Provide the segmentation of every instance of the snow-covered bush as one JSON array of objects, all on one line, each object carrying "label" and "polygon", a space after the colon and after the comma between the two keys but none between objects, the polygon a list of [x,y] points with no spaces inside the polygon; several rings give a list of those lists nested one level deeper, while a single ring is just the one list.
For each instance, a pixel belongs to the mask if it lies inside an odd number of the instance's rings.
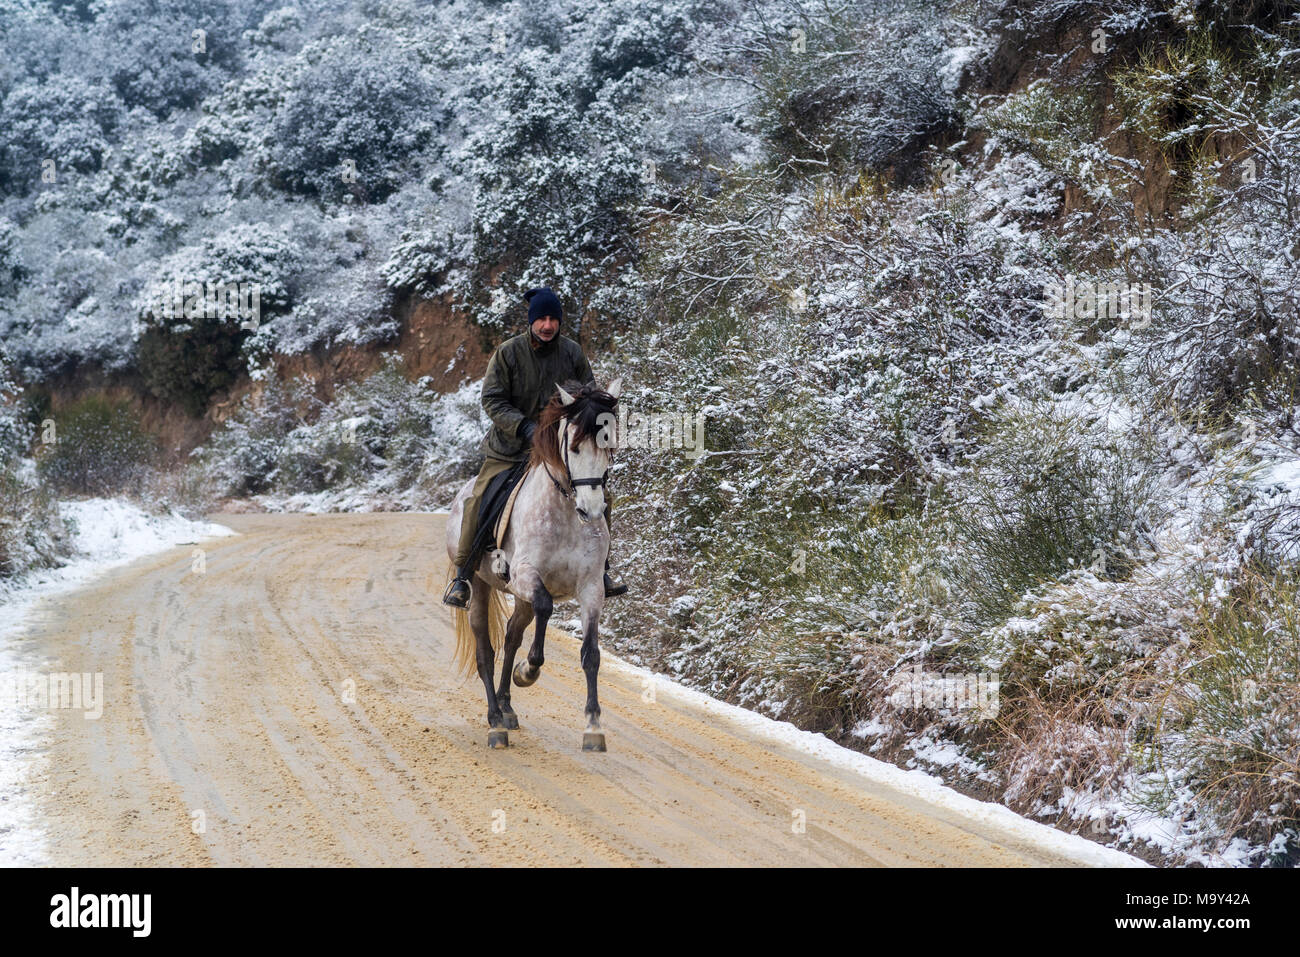
[{"label": "snow-covered bush", "polygon": [[1056,83],[1041,79],[1006,97],[992,97],[972,119],[972,124],[994,135],[1009,148],[1027,153],[1044,168],[1078,188],[1098,207],[1105,208],[1121,201],[1138,180],[1136,164],[1112,153],[1094,135],[1102,115],[1102,83]]},{"label": "snow-covered bush", "polygon": [[992,420],[962,475],[947,484],[952,501],[952,528],[962,556],[951,563],[951,575],[961,588],[971,621],[984,625],[1007,618],[1025,594],[1068,573],[1086,569],[1101,578],[1125,578],[1152,547],[1151,535],[1161,519],[1154,481],[1156,471],[1139,435],[1110,432],[1103,421],[1090,421],[1082,408],[1031,406],[1003,411]]},{"label": "snow-covered bush", "polygon": [[246,368],[245,339],[290,306],[299,253],[283,232],[262,224],[254,224],[237,232],[205,239],[200,245],[187,247],[160,262],[136,302],[138,364],[147,386],[158,397],[181,404],[191,416],[201,415],[213,393],[231,386]]},{"label": "snow-covered bush", "polygon": [[295,78],[274,116],[272,158],[274,182],[289,190],[336,202],[348,196],[364,202],[380,202],[400,186],[409,174],[411,159],[430,145],[444,118],[441,93],[417,57],[401,48],[392,38],[375,37],[362,45],[351,41],[331,41],[321,50],[303,51],[311,61]]},{"label": "snow-covered bush", "polygon": [[[271,166],[270,152],[274,145],[274,113],[284,101],[292,78],[300,72],[297,61],[282,62],[274,60],[259,69],[234,79],[221,90],[203,101],[199,115],[185,133],[181,143],[181,154],[195,165],[218,166],[247,152],[263,167]],[[242,195],[250,191],[254,184],[260,185],[263,177],[238,164],[229,166],[232,192]]]},{"label": "snow-covered bush", "polygon": [[631,220],[626,208],[639,193],[642,164],[634,145],[637,141],[636,117],[599,100],[580,110],[559,58],[535,50],[522,52],[491,85],[486,96],[495,111],[466,141],[463,161],[475,189],[472,264],[478,277],[473,292],[489,312],[478,321],[501,330],[507,321],[501,305],[514,306],[514,296],[505,297],[505,304],[486,293],[488,277],[504,266],[494,284],[507,289],[549,285],[569,303],[575,329],[588,309],[604,307],[595,294],[596,289],[614,288],[633,254]]},{"label": "snow-covered bush", "polygon": [[394,366],[345,387],[314,422],[297,427],[287,438],[275,474],[278,493],[317,493],[332,488],[365,486],[371,478],[382,473],[386,489],[394,493],[416,484],[427,459],[427,447],[433,428],[430,419],[432,399],[427,380],[408,382]]},{"label": "snow-covered bush", "polygon": [[1179,788],[1189,789],[1214,814],[1216,826],[1263,844],[1300,822],[1300,618],[1300,584],[1293,569],[1280,573],[1254,568],[1226,594],[1208,593],[1197,602],[1195,618],[1190,627],[1192,667],[1185,683],[1154,714],[1152,724],[1158,729],[1147,750],[1158,771],[1159,791],[1166,803]]},{"label": "snow-covered bush", "polygon": [[1208,405],[1215,410],[1246,405],[1285,410],[1293,407],[1300,384],[1300,285],[1296,265],[1300,238],[1300,75],[1293,69],[1296,55],[1279,36],[1252,36],[1245,53],[1237,53],[1203,32],[1116,78],[1134,132],[1152,144],[1176,173],[1184,215],[1196,228],[1159,231],[1145,242],[1133,243],[1127,265],[1129,272],[1153,284],[1160,302],[1152,325],[1135,336],[1134,349],[1158,383],[1159,396],[1185,409]]},{"label": "snow-covered bush", "polygon": [[31,568],[52,564],[65,549],[66,536],[51,493],[40,481],[27,456],[35,431],[28,419],[20,388],[14,380],[6,357],[0,351],[0,580],[20,574]]},{"label": "snow-covered bush", "polygon": [[3,37],[5,56],[0,59],[0,101],[13,87],[30,82],[37,82],[58,71],[68,56],[70,43],[82,34],[74,19],[61,17],[53,10],[40,4],[24,3],[6,3],[0,7],[0,33]]},{"label": "snow-covered bush", "polygon": [[58,209],[28,221],[22,230],[21,263],[25,273],[0,315],[0,332],[13,361],[31,379],[68,370],[81,361],[99,362],[108,369],[123,368],[131,353],[131,311],[125,307],[133,295],[132,256],[111,257],[96,241],[104,235],[73,210]]},{"label": "snow-covered bush", "polygon": [[0,106],[0,187],[9,192],[25,192],[73,173],[88,173],[100,168],[110,148],[110,138],[122,119],[123,105],[113,90],[103,83],[89,82],[80,76],[59,74],[39,83],[26,83],[10,91]]},{"label": "snow-covered bush", "polygon": [[271,488],[277,480],[278,465],[288,435],[308,417],[318,415],[322,404],[315,395],[311,382],[303,377],[286,382],[271,374],[259,374],[250,393],[243,398],[238,408],[211,437],[207,444],[191,453],[196,462],[219,483],[218,494],[235,495],[257,494]]},{"label": "snow-covered bush", "polygon": [[929,5],[904,3],[877,15],[855,8],[850,15],[831,13],[810,6],[794,17],[788,15],[756,41],[771,50],[758,69],[757,81],[762,91],[759,109],[765,135],[784,157],[851,168],[894,169],[898,181],[915,181],[926,171],[922,149],[955,120],[952,92],[936,81],[947,45]]},{"label": "snow-covered bush", "polygon": [[0,217],[0,296],[9,296],[15,292],[19,281],[24,278],[26,273],[18,243],[19,232],[13,221]]},{"label": "snow-covered bush", "polygon": [[302,293],[294,298],[292,308],[263,331],[256,346],[260,349],[292,354],[318,347],[329,348],[349,344],[359,345],[393,338],[400,325],[394,294],[373,268],[391,239],[390,220],[379,215],[377,209],[337,207],[324,218],[306,217],[286,224],[288,242],[297,254],[293,287]]},{"label": "snow-covered bush", "polygon": [[693,30],[695,4],[687,2],[659,3],[652,0],[618,0],[600,7],[590,28],[593,36],[584,82],[586,98],[591,99],[604,87],[625,77],[634,70],[673,73],[685,66],[685,51]]},{"label": "snow-covered bush", "polygon": [[0,461],[8,468],[27,452],[33,433],[32,425],[25,418],[21,401],[21,389],[14,380],[9,363],[4,353],[0,350]]},{"label": "snow-covered bush", "polygon": [[431,294],[438,291],[436,279],[454,267],[457,245],[456,238],[448,233],[426,228],[404,231],[392,248],[389,259],[380,267],[380,273],[388,286],[396,290],[404,290],[422,294]]},{"label": "snow-covered bush", "polygon": [[31,569],[53,565],[68,549],[66,529],[60,519],[54,498],[32,473],[29,462],[10,463],[0,470],[0,581],[19,575]]},{"label": "snow-covered bush", "polygon": [[265,14],[255,30],[246,30],[243,37],[255,46],[271,47],[278,50],[288,50],[300,41],[306,22],[303,12],[298,7],[286,6],[274,9]]},{"label": "snow-covered bush", "polygon": [[[391,364],[364,379],[345,385],[328,405],[318,401],[306,379],[284,384],[274,377],[260,378],[237,411],[196,455],[206,473],[222,483],[224,494],[268,494],[279,497],[333,493],[344,503],[358,496],[374,507],[426,507],[448,504],[462,480],[474,474],[481,459],[477,448],[487,426],[478,406],[478,383],[442,396],[430,390],[427,378],[409,382],[397,364]],[[314,500],[329,505],[328,496]]]},{"label": "snow-covered bush", "polygon": [[121,0],[107,5],[88,34],[83,55],[92,58],[94,71],[108,77],[128,107],[142,106],[163,119],[177,109],[193,109],[206,95],[219,89],[228,76],[242,61],[241,34],[246,22],[245,5],[239,2],[202,0]]}]

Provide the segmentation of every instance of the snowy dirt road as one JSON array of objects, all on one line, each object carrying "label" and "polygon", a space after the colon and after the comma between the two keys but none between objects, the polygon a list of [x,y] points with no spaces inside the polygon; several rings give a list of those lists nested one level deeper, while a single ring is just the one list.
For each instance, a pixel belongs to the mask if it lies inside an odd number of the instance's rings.
[{"label": "snowy dirt road", "polygon": [[52,602],[36,625],[41,646],[59,670],[104,673],[103,718],[56,710],[49,750],[36,768],[38,808],[52,863],[72,865],[1058,865],[1123,862],[1122,856],[1028,822],[964,798],[947,806],[764,733],[755,716],[739,715],[669,686],[647,703],[642,673],[605,654],[599,682],[609,753],[580,752],[584,683],[576,641],[553,630],[541,680],[513,695],[521,726],[505,751],[489,751],[482,685],[453,673],[451,620],[440,602],[446,569],[441,515],[388,513],[356,515],[217,515],[241,535],[203,542],[205,569],[197,575],[189,545],[114,570],[92,585]]}]

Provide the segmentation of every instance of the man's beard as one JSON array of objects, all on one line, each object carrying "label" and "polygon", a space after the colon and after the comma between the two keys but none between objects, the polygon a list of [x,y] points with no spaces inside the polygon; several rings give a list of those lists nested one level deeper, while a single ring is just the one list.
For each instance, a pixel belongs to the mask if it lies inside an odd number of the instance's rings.
[{"label": "man's beard", "polygon": [[531,324],[529,327],[529,335],[534,348],[540,349],[549,347],[555,344],[559,334],[559,329],[554,333],[549,340],[543,339],[536,333]]}]

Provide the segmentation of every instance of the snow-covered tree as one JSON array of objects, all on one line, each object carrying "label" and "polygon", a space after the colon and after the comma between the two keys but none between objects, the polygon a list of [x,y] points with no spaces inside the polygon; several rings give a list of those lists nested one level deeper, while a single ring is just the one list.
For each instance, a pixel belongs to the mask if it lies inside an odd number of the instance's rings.
[{"label": "snow-covered tree", "polygon": [[[504,266],[497,284],[510,289],[548,284],[572,303],[576,321],[590,305],[600,308],[593,294],[629,263],[633,254],[628,206],[641,191],[642,155],[636,146],[638,118],[599,100],[581,110],[561,65],[563,60],[533,49],[515,58],[487,93],[495,111],[465,143],[463,162],[474,187],[473,257],[481,291],[487,288],[486,275]],[[489,301],[488,310],[498,324],[504,322],[504,309],[515,308],[515,296]]]},{"label": "snow-covered tree", "polygon": [[439,89],[414,55],[375,37],[359,43],[348,39],[329,42],[322,51],[310,51],[311,61],[296,77],[275,114],[271,159],[276,183],[292,191],[337,201],[347,197],[366,202],[380,202],[398,188],[411,171],[412,159],[430,146],[445,116]]},{"label": "snow-covered tree", "polygon": [[201,415],[213,393],[232,385],[247,366],[243,342],[291,305],[294,276],[300,260],[296,249],[281,232],[263,224],[255,224],[237,232],[209,238],[197,246],[186,247],[157,264],[151,279],[136,300],[138,362],[147,387],[158,397],[181,404],[191,415]]},{"label": "snow-covered tree", "polygon": [[0,188],[16,192],[25,192],[45,182],[56,183],[60,174],[91,172],[100,168],[109,150],[112,134],[122,120],[123,106],[115,92],[104,83],[91,82],[79,76],[58,74],[40,83],[27,83],[11,89],[0,107],[0,148],[3,158],[0,164]]},{"label": "snow-covered tree", "polygon": [[87,35],[83,54],[91,59],[86,72],[108,77],[128,107],[141,106],[163,119],[175,111],[195,108],[205,96],[217,90],[242,60],[242,31],[250,25],[244,4],[234,0],[119,0],[106,6]]}]

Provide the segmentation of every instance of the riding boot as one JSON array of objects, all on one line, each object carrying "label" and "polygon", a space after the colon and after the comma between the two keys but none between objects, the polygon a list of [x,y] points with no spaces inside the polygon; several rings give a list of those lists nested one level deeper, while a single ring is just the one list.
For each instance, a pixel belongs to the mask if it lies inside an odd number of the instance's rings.
[{"label": "riding boot", "polygon": [[467,608],[471,595],[468,566],[464,566],[457,569],[456,577],[449,583],[442,600],[445,605],[461,608]]},{"label": "riding boot", "polygon": [[612,578],[609,573],[609,561],[607,557],[605,564],[604,585],[605,597],[612,597],[624,594],[629,589],[626,585]]}]

